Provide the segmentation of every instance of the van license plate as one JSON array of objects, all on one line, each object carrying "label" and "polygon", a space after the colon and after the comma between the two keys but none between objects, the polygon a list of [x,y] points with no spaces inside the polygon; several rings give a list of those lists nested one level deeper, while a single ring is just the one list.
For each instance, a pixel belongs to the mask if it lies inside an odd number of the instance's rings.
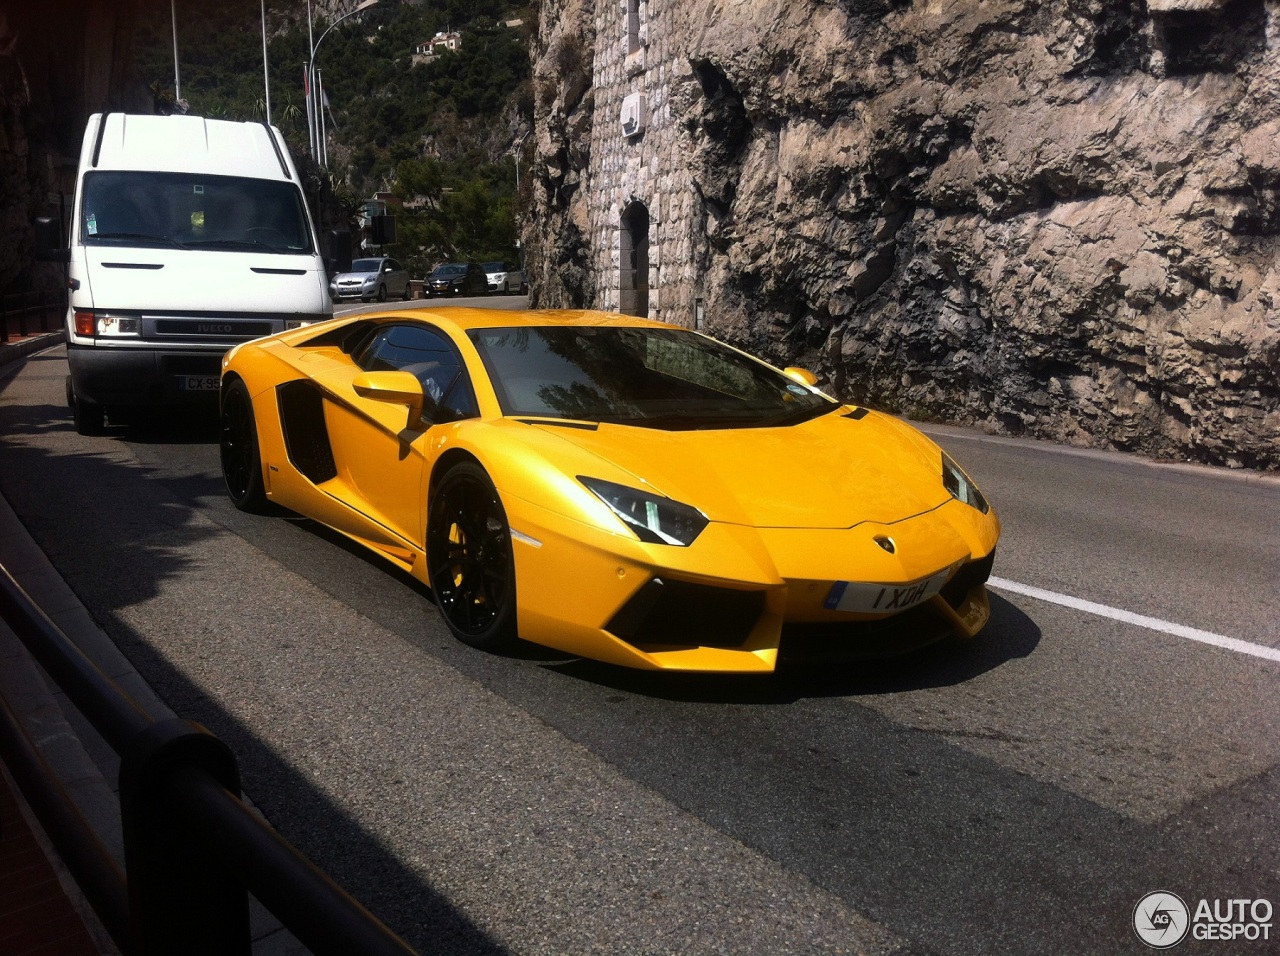
[{"label": "van license plate", "polygon": [[193,391],[203,391],[218,390],[220,382],[219,376],[207,376],[185,375],[179,377],[179,386],[182,390]]}]

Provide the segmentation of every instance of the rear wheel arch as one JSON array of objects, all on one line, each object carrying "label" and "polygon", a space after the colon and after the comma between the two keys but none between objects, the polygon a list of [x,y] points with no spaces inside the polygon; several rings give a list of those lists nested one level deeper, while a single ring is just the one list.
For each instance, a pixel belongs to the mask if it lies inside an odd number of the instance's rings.
[{"label": "rear wheel arch", "polygon": [[263,479],[256,421],[250,389],[241,377],[232,375],[224,380],[220,398],[220,456],[224,480],[229,495],[238,510],[261,514],[268,506]]}]

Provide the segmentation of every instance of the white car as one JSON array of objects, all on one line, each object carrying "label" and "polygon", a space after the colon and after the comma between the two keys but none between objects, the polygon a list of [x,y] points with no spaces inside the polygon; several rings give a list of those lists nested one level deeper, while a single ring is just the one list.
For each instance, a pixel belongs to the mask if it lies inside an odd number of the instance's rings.
[{"label": "white car", "polygon": [[482,263],[482,268],[486,275],[488,290],[492,292],[500,292],[504,294],[523,294],[528,291],[523,272],[518,269],[511,268],[508,263],[496,261]]},{"label": "white car", "polygon": [[387,257],[354,259],[350,271],[338,274],[330,281],[330,293],[334,301],[352,299],[386,301],[390,296],[409,300],[412,294],[409,272],[404,269],[397,260]]}]

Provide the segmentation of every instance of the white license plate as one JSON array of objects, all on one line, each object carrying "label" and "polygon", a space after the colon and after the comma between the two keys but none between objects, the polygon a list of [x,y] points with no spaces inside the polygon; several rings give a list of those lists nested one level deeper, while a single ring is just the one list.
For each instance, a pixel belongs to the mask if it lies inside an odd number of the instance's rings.
[{"label": "white license plate", "polygon": [[834,583],[824,603],[825,609],[859,613],[895,613],[921,604],[938,594],[954,570],[947,568],[925,579],[903,585],[838,581]]},{"label": "white license plate", "polygon": [[219,376],[178,375],[179,389],[191,391],[203,391],[218,390],[220,383]]}]

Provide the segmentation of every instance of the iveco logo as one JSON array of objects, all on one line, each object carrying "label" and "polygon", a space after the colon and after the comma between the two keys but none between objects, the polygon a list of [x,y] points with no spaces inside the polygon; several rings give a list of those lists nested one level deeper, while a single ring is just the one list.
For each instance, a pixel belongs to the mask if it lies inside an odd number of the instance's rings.
[{"label": "iveco logo", "polygon": [[197,334],[229,334],[235,332],[235,326],[225,323],[198,323],[196,327]]},{"label": "iveco logo", "polygon": [[887,536],[880,535],[874,538],[876,544],[889,554],[896,554],[896,546],[893,540]]}]

